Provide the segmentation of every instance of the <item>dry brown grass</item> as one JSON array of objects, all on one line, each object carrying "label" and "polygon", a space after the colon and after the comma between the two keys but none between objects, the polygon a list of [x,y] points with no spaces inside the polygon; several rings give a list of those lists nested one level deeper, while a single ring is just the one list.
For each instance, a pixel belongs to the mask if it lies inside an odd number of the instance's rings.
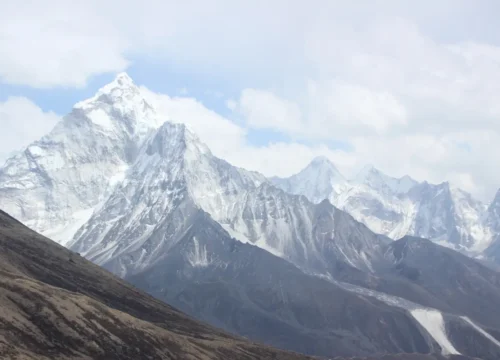
[{"label": "dry brown grass", "polygon": [[190,318],[171,307],[139,291],[115,276],[62,247],[28,229],[5,214],[0,212],[0,359],[201,359],[307,359],[302,355],[289,353],[246,341],[210,327]]}]

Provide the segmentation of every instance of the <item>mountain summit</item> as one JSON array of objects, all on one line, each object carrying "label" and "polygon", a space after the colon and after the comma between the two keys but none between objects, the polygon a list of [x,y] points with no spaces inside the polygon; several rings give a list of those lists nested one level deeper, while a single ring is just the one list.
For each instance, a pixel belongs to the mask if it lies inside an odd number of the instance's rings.
[{"label": "mountain summit", "polygon": [[96,95],[75,105],[72,111],[61,120],[50,133],[27,147],[24,151],[9,159],[0,171],[0,198],[4,209],[30,227],[64,244],[70,240],[81,225],[87,221],[93,210],[105,197],[109,189],[122,177],[126,170],[135,160],[144,141],[150,133],[161,125],[154,109],[147,103],[140,90],[126,74],[119,74],[114,81],[100,89]]},{"label": "mountain summit", "polygon": [[394,178],[386,175],[372,165],[367,165],[356,175],[352,181],[354,183],[368,186],[379,191],[397,194],[402,194],[406,193],[414,186],[419,183],[407,175],[401,178]]},{"label": "mountain summit", "polygon": [[318,203],[325,199],[332,199],[344,190],[347,181],[341,173],[337,169],[333,163],[326,157],[322,156],[313,159],[308,166],[297,174],[285,179],[281,178],[272,178],[271,180],[273,183],[289,193],[303,195],[313,202]]}]

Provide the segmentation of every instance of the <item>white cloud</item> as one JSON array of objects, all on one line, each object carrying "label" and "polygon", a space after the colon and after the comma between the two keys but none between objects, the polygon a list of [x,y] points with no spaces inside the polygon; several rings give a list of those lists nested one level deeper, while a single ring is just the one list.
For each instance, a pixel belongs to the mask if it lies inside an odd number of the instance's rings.
[{"label": "white cloud", "polygon": [[[136,59],[146,58],[192,75],[207,75],[230,82],[242,95],[226,102],[228,108],[246,121],[239,125],[205,109],[196,99],[160,97],[173,118],[190,123],[217,154],[223,154],[233,162],[266,172],[286,173],[297,170],[304,158],[323,153],[336,160],[342,170],[348,171],[369,162],[395,176],[404,173],[436,182],[450,180],[488,199],[500,185],[500,173],[494,170],[500,153],[500,102],[500,25],[495,17],[500,8],[497,2],[481,3],[454,0],[407,2],[395,0],[376,0],[369,2],[314,0],[306,3],[281,0],[248,2],[217,0],[208,2],[147,0],[143,1],[92,0],[71,2],[60,0],[33,1],[21,8],[16,0],[3,1],[0,11],[0,82],[38,87],[84,86],[89,77],[102,73],[121,71]],[[247,143],[245,134],[252,129],[271,129],[305,141],[310,145],[275,143],[256,148]],[[347,143],[353,148],[350,153],[326,148],[333,140]]]},{"label": "white cloud", "polygon": [[228,109],[233,111],[236,110],[237,106],[237,102],[231,99],[227,99],[229,100],[226,100],[226,106]]},{"label": "white cloud", "polygon": [[280,98],[270,91],[250,89],[244,89],[239,100],[237,109],[245,118],[249,126],[257,129],[262,128],[272,129],[295,133],[302,130],[305,126],[302,122],[300,109],[296,104]]},{"label": "white cloud", "polygon": [[407,110],[394,95],[386,91],[374,91],[362,86],[352,84],[337,82],[322,85],[311,81],[306,94],[308,114],[307,125],[300,131],[306,131],[314,137],[324,138],[333,134],[339,138],[351,134],[375,133],[381,135],[397,127],[405,126],[407,122]]},{"label": "white cloud", "polygon": [[27,98],[21,97],[10,97],[4,102],[0,102],[0,163],[3,163],[12,152],[22,150],[32,142],[38,139],[50,131],[59,120],[59,116],[52,112],[45,112]]},{"label": "white cloud", "polygon": [[83,87],[91,76],[102,73],[120,71],[126,68],[128,64],[124,54],[129,46],[126,39],[113,26],[102,12],[92,8],[83,2],[49,1],[33,1],[21,7],[18,2],[8,0],[2,3],[0,10],[0,54],[0,81],[7,83],[25,85],[42,88],[61,86]]},{"label": "white cloud", "polygon": [[150,102],[166,120],[177,122],[185,123],[199,136],[201,140],[207,144],[214,154],[222,157],[238,148],[245,142],[246,131],[234,123],[206,107],[194,98],[184,97],[171,97],[165,94],[159,94],[142,87],[141,90],[147,97]]},{"label": "white cloud", "polygon": [[401,136],[380,138],[376,136],[352,138],[353,150],[359,167],[362,163],[374,163],[382,170],[391,175],[398,176],[409,174],[421,181],[426,180],[435,183],[445,181],[449,181],[454,185],[469,191],[484,200],[490,200],[500,185],[496,164],[500,163],[500,133],[482,130],[467,131],[460,130],[439,136],[428,134],[409,134]]},{"label": "white cloud", "polygon": [[298,172],[304,168],[314,157],[321,156],[327,157],[346,173],[352,173],[356,165],[356,159],[352,154],[337,150],[332,150],[324,145],[310,146],[299,143],[293,142],[286,143],[282,142],[278,142],[259,147],[246,144],[224,155],[227,160],[233,164],[247,169],[256,170],[267,176],[279,176],[286,177]]},{"label": "white cloud", "polygon": [[[134,60],[141,58],[153,59],[178,68],[195,68],[197,72],[218,72],[232,75],[250,73],[241,71],[242,67],[248,70],[264,69],[270,65],[277,50],[284,56],[290,43],[280,37],[293,27],[298,14],[284,17],[276,17],[286,3],[281,0],[270,3],[248,3],[217,0],[207,2],[195,1],[182,2],[171,0],[120,1],[116,0],[96,1],[34,0],[21,7],[17,0],[5,0],[0,7],[0,54],[0,78],[1,82],[44,88],[59,86],[70,87],[83,87],[89,78],[98,74],[123,71]],[[253,58],[256,50],[260,50],[261,56]]]},{"label": "white cloud", "polygon": [[228,101],[228,108],[243,116],[246,125],[251,128],[277,130],[290,135],[319,140],[325,140],[347,136],[354,133],[358,135],[375,133],[382,134],[407,124],[407,109],[389,92],[376,92],[363,87],[350,84],[333,82],[329,84],[321,84],[309,80],[307,91],[303,95],[303,104],[304,116],[298,104],[280,97],[268,90],[244,89],[241,94],[238,102]]},{"label": "white cloud", "polygon": [[[282,90],[283,97],[268,96],[277,103],[298,104],[302,115],[302,121],[290,121],[293,126],[281,126],[280,130],[288,134],[300,134],[317,144],[331,140],[340,140],[352,145],[352,156],[356,159],[353,168],[372,163],[392,175],[409,174],[421,180],[440,182],[449,180],[454,184],[472,192],[484,199],[492,197],[500,185],[500,173],[491,170],[499,160],[500,144],[495,135],[500,133],[500,108],[498,101],[500,95],[500,46],[466,42],[440,43],[423,33],[411,20],[382,15],[380,19],[357,24],[357,28],[342,25],[334,33],[328,23],[319,22],[307,32],[306,45],[308,59],[316,70],[316,75],[307,77],[306,86],[292,94]],[[258,106],[260,112],[268,111],[267,115],[259,114],[260,118],[273,117],[273,105]],[[250,126],[256,122],[249,116],[246,123]],[[289,124],[283,118],[279,124]],[[267,122],[269,128],[273,128],[272,123]]]},{"label": "white cloud", "polygon": [[354,157],[350,154],[340,151],[334,151],[323,145],[311,146],[292,142],[288,143],[278,142],[263,146],[256,146],[248,143],[246,136],[248,131],[243,127],[209,109],[194,98],[182,97],[171,97],[165,94],[159,94],[142,87],[142,92],[147,96],[148,100],[166,120],[184,123],[199,136],[202,141],[207,144],[215,155],[225,159],[235,165],[252,170],[256,170],[268,176],[280,175],[287,176],[299,171],[313,158],[320,155],[328,157],[343,169],[350,172],[356,164]]}]

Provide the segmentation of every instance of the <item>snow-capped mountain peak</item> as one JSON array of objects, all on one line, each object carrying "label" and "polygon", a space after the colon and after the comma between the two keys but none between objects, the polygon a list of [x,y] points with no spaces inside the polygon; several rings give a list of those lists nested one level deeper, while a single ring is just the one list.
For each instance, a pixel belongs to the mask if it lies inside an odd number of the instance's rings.
[{"label": "snow-capped mountain peak", "polygon": [[117,74],[114,80],[116,83],[122,86],[129,86],[134,83],[131,77],[125,72],[121,72]]},{"label": "snow-capped mountain peak", "polygon": [[356,175],[352,181],[355,184],[362,184],[381,191],[388,191],[395,194],[406,193],[414,186],[419,183],[407,175],[401,178],[393,178],[383,173],[372,165],[367,165]]},{"label": "snow-capped mountain peak", "polygon": [[325,156],[320,155],[313,158],[310,163],[309,166],[329,166],[327,167],[335,168],[334,164]]},{"label": "snow-capped mountain peak", "polygon": [[284,190],[293,194],[297,194],[304,195],[310,199],[313,203],[318,203],[325,199],[334,197],[345,189],[347,182],[346,178],[342,175],[331,161],[322,155],[313,159],[303,170],[287,179],[273,178],[271,180],[274,184],[280,187]]},{"label": "snow-capped mountain peak", "polygon": [[163,123],[152,106],[148,104],[140,90],[125,73],[118,75],[112,82],[102,87],[94,96],[75,105],[72,111],[64,117],[51,132],[38,141],[31,144],[21,153],[9,159],[0,171],[0,200],[7,211],[35,230],[64,244],[69,241],[78,227],[88,219],[95,207],[106,197],[110,190],[124,175],[127,169],[136,159],[146,138]]},{"label": "snow-capped mountain peak", "polygon": [[339,175],[342,176],[331,160],[325,156],[318,156],[314,158],[313,158],[306,168],[300,172],[304,172],[308,169],[314,169],[324,171],[328,171]]},{"label": "snow-capped mountain peak", "polygon": [[312,180],[316,180],[323,183],[318,185],[322,185],[326,186],[331,185],[334,187],[342,184],[346,182],[345,178],[331,161],[327,158],[323,156],[319,156],[314,158],[308,166],[297,175],[304,178],[308,178]]},{"label": "snow-capped mountain peak", "polygon": [[90,98],[76,104],[73,109],[73,113],[84,115],[87,118],[102,131],[112,133],[123,130],[127,131],[132,136],[137,135],[143,139],[149,130],[158,128],[164,122],[163,118],[158,115],[153,107],[146,99],[140,89],[126,73],[119,73],[112,82],[99,89],[95,95]]},{"label": "snow-capped mountain peak", "polygon": [[104,102],[109,104],[118,101],[129,101],[134,96],[140,96],[140,89],[135,84],[133,80],[125,73],[120,73],[115,77],[113,81],[105,85],[98,90],[95,95],[88,99],[79,102],[74,105],[74,108],[79,108],[84,109],[98,105],[99,102]]},{"label": "snow-capped mountain peak", "polygon": [[137,87],[132,78],[125,72],[120,72],[115,76],[114,80],[107,84],[102,87],[98,92],[101,93],[110,93],[114,91],[112,90],[119,89],[136,89]]}]

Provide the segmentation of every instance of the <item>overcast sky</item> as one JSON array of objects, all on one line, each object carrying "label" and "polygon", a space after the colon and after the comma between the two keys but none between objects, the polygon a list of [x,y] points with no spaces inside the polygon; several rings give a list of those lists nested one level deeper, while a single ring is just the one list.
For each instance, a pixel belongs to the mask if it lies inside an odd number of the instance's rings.
[{"label": "overcast sky", "polygon": [[448,181],[488,201],[500,186],[500,47],[500,2],[475,0],[391,1],[336,1],[318,0],[306,1],[215,1],[33,0],[29,1],[2,0],[0,7],[0,158],[22,148],[47,132],[77,101],[89,96],[120,72],[125,71],[140,85],[147,89],[156,105],[179,121],[190,123],[216,154],[237,165],[272,175],[286,176],[298,171],[317,155],[327,156],[348,176],[369,163],[392,176],[410,175],[418,180],[434,182]]}]

